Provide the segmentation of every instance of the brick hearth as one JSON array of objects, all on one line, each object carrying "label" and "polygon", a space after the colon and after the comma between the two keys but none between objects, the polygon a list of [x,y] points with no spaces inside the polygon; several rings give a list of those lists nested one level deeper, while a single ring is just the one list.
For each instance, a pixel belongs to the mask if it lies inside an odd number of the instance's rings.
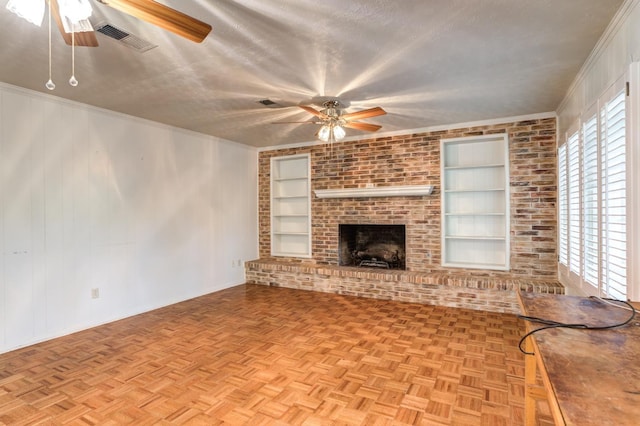
[{"label": "brick hearth", "polygon": [[247,283],[257,284],[380,299],[419,303],[518,314],[520,311],[516,296],[516,291],[563,294],[565,289],[555,280],[508,279],[492,277],[483,277],[460,274],[456,275],[440,272],[431,273],[311,264],[274,259],[265,259],[245,262]]}]

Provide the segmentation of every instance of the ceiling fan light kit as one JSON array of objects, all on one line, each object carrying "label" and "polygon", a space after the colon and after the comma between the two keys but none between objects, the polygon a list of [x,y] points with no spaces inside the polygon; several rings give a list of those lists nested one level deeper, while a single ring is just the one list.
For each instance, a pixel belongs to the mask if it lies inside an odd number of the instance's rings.
[{"label": "ceiling fan light kit", "polygon": [[44,18],[45,4],[45,0],[9,0],[6,6],[7,9],[18,16],[35,25],[40,27]]},{"label": "ceiling fan light kit", "polygon": [[[88,31],[92,31],[92,29],[82,29],[87,27],[87,23],[90,28],[88,20],[92,13],[92,8],[88,0],[58,0],[56,6],[57,12],[60,16],[65,29],[68,33],[72,32],[72,28],[76,31]],[[10,0],[5,7],[10,11],[20,17],[37,26],[41,26],[44,16],[45,7],[47,2],[51,3],[51,0]]]},{"label": "ceiling fan light kit", "polygon": [[346,133],[344,129],[340,125],[334,124],[327,124],[322,126],[318,133],[318,137],[321,141],[325,142],[332,141],[340,141],[345,138]]},{"label": "ceiling fan light kit", "polygon": [[325,115],[322,117],[325,121],[318,133],[318,137],[322,142],[335,141],[340,141],[345,137],[346,133],[342,126],[345,122],[340,119],[341,111],[338,109],[339,103],[336,99],[331,101],[327,101],[322,105],[326,108],[321,112]]},{"label": "ceiling fan light kit", "polygon": [[61,15],[64,27],[66,32],[90,31],[94,28],[83,30],[82,27],[87,28],[86,25],[91,26],[88,20],[92,13],[92,8],[88,1],[89,0],[57,0],[60,15]]},{"label": "ceiling fan light kit", "polygon": [[306,124],[320,124],[322,125],[316,136],[323,142],[332,142],[342,140],[346,135],[345,127],[358,130],[374,132],[380,129],[380,125],[356,122],[357,120],[387,114],[381,107],[376,107],[351,113],[345,113],[341,108],[341,102],[337,99],[323,101],[322,105],[324,109],[319,111],[312,107],[305,105],[297,105],[302,109],[316,117],[321,121],[288,122],[278,122],[273,124],[297,123]]}]

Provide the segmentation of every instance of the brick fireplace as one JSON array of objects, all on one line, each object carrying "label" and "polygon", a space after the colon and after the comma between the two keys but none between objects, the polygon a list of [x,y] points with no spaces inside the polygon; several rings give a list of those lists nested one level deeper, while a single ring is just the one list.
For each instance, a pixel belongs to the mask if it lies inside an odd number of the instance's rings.
[{"label": "brick fireplace", "polygon": [[[259,205],[260,259],[247,264],[247,280],[251,282],[263,281],[258,275],[269,262],[280,265],[298,265],[303,268],[331,270],[331,276],[343,274],[341,263],[340,224],[403,225],[406,231],[404,271],[396,272],[407,282],[415,281],[416,285],[403,286],[402,292],[410,301],[413,289],[422,284],[450,286],[462,282],[473,282],[475,287],[528,288],[539,285],[558,293],[556,265],[556,201],[557,197],[556,160],[556,118],[550,117],[489,125],[334,143],[330,149],[326,144],[261,152],[259,156]],[[510,185],[510,232],[511,246],[509,271],[445,268],[441,266],[440,173],[440,139],[488,134],[507,133],[509,137]],[[270,258],[270,157],[309,153],[311,158],[311,185],[313,190],[411,185],[433,185],[432,195],[389,197],[339,198],[311,198],[312,235],[312,259]],[[375,291],[354,291],[344,286],[339,289],[316,289],[378,297]],[[440,279],[415,278],[422,274]],[[268,284],[281,286],[275,278]],[[393,297],[393,291],[383,297]]]}]

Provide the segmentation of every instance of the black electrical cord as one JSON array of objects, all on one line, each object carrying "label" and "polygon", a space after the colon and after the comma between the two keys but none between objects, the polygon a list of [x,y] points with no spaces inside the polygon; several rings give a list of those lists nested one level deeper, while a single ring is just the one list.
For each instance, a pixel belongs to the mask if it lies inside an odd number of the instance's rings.
[{"label": "black electrical cord", "polygon": [[[528,316],[518,315],[518,317],[527,321],[543,324],[545,324],[545,326],[538,328],[527,333],[521,338],[518,347],[521,352],[526,355],[536,355],[532,352],[528,352],[523,349],[522,345],[526,338],[540,331],[553,328],[587,329],[588,330],[605,330],[624,326],[629,323],[635,318],[636,312],[635,308],[631,304],[626,301],[607,298],[596,298],[599,299],[626,304],[631,311],[631,315],[628,319],[621,323],[611,325],[599,326],[591,326],[584,324],[577,324],[563,323],[552,320],[541,318]],[[617,306],[621,308],[623,306]]]}]

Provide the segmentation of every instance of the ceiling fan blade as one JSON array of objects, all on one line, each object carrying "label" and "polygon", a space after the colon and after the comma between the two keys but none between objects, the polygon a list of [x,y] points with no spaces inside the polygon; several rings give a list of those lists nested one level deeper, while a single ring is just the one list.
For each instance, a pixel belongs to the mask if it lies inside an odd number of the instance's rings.
[{"label": "ceiling fan blade", "polygon": [[373,108],[364,110],[350,113],[343,114],[339,117],[346,120],[357,120],[377,116],[384,115],[387,113],[380,107],[375,107]]},{"label": "ceiling fan blade", "polygon": [[311,107],[303,105],[297,105],[301,108],[311,114],[320,118],[325,119],[329,118],[326,114]]},{"label": "ceiling fan blade", "polygon": [[[84,32],[75,32],[73,38],[73,43],[75,46],[92,47],[98,47],[98,41],[94,31],[86,31]],[[72,34],[65,31],[59,11],[59,8],[57,0],[50,0],[51,13],[55,20],[59,30],[64,40],[67,45],[72,45]]]},{"label": "ceiling fan blade", "polygon": [[113,8],[181,36],[198,43],[202,42],[212,29],[211,25],[205,23],[164,5],[151,0],[99,0],[103,3]]},{"label": "ceiling fan blade", "polygon": [[347,122],[341,126],[345,127],[360,130],[372,132],[379,130],[382,126],[373,124],[356,122]]},{"label": "ceiling fan blade", "polygon": [[280,121],[278,122],[272,122],[272,124],[317,124],[322,124],[322,122],[312,121]]}]

